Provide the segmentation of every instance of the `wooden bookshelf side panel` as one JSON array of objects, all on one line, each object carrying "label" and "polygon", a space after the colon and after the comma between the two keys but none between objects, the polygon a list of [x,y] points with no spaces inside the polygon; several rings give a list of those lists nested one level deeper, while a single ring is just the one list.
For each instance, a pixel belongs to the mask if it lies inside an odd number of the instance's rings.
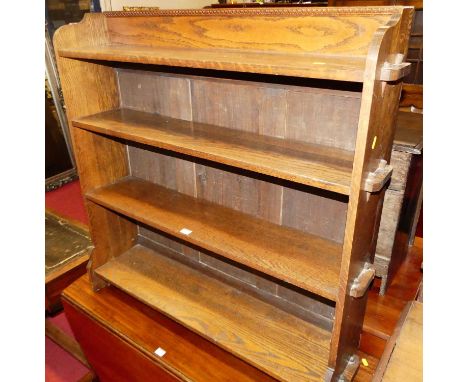
[{"label": "wooden bookshelf side panel", "polygon": [[121,216],[91,201],[86,200],[86,204],[89,218],[91,232],[93,232],[92,238],[94,247],[88,267],[89,274],[93,283],[94,289],[99,289],[105,285],[98,275],[93,271],[114,258],[118,257],[130,248],[135,245],[137,238],[137,228],[136,224]]},{"label": "wooden bookshelf side panel", "polygon": [[[91,189],[111,183],[129,174],[127,149],[125,144],[94,134],[73,127],[71,121],[78,117],[118,108],[120,103],[116,73],[111,67],[90,62],[76,60],[60,57],[56,55],[72,140],[83,195]],[[95,276],[93,270],[132,246],[136,237],[136,225],[120,219],[114,214],[92,203],[84,201],[90,221],[90,232],[94,247],[90,262],[90,275],[96,288],[104,286],[104,282]],[[104,18],[97,15],[87,15],[81,23],[67,25],[59,29],[54,36],[54,46],[57,51],[63,47],[79,44],[92,45],[104,44],[107,40],[107,32]]]},{"label": "wooden bookshelf side panel", "polygon": [[340,288],[331,346],[329,366],[334,369],[332,380],[340,375],[346,368],[349,359],[356,354],[361,332],[365,307],[367,299],[367,293],[361,298],[354,298],[350,296],[351,285],[363,268],[366,262],[372,263],[375,252],[385,188],[377,193],[369,193],[361,189],[368,174],[376,169],[382,160],[389,162],[395,130],[395,125],[402,82],[387,82],[378,80],[378,74],[383,64],[399,56],[405,60],[413,12],[411,8],[404,8],[401,15],[393,17],[388,25],[377,32],[369,54],[373,58],[366,70],[366,80],[364,84],[356,148],[349,206],[345,234],[340,280]]}]

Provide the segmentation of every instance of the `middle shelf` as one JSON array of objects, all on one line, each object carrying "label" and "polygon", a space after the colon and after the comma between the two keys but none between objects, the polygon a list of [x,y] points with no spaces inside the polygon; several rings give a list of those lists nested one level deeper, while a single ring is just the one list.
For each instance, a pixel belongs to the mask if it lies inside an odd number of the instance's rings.
[{"label": "middle shelf", "polygon": [[176,119],[160,115],[123,108],[80,118],[72,122],[74,126],[93,132],[173,151],[184,154],[276,177],[346,195],[350,194],[351,175],[353,166],[354,152],[327,146],[268,136],[219,126]]},{"label": "middle shelf", "polygon": [[274,224],[247,214],[200,199],[195,198],[137,178],[127,177],[113,184],[89,192],[85,195],[89,200],[116,212],[197,246],[294,285],[331,300],[336,301],[338,289],[342,249],[341,244],[291,228]]}]

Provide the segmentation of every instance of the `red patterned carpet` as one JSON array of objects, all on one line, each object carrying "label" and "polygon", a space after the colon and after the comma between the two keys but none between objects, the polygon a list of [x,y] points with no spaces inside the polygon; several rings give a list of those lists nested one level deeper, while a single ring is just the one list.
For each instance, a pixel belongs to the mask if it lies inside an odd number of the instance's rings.
[{"label": "red patterned carpet", "polygon": [[88,224],[88,220],[83,201],[79,182],[78,180],[67,184],[53,191],[50,191],[45,194],[45,207],[60,216],[73,220],[78,221],[84,224]]}]

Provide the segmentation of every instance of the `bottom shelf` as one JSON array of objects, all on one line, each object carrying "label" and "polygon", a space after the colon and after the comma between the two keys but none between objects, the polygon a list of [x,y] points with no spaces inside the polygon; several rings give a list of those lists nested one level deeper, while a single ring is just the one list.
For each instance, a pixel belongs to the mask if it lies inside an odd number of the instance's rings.
[{"label": "bottom shelf", "polygon": [[173,319],[265,372],[283,381],[322,381],[326,372],[331,334],[330,332],[296,317],[239,290],[141,245],[137,245],[120,256],[110,261],[96,270],[97,274],[122,290]]}]

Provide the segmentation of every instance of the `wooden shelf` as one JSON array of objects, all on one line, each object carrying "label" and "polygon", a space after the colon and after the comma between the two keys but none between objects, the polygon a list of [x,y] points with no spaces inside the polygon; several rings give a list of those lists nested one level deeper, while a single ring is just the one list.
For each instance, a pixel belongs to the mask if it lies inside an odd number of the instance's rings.
[{"label": "wooden shelf", "polygon": [[[87,193],[88,199],[105,207],[205,249],[312,292],[331,300],[336,300],[338,291],[342,246],[338,244],[291,228],[280,226],[222,206],[182,194],[140,179],[130,177],[108,186]],[[186,235],[180,231],[185,228],[192,232]]]},{"label": "wooden shelf", "polygon": [[110,44],[106,45],[70,48],[60,48],[57,53],[62,57],[80,59],[86,59],[172,66],[245,72],[303,77],[321,79],[328,79],[355,82],[363,82],[366,63],[366,56],[352,55],[304,53],[281,53],[261,51],[251,51],[236,49],[209,49],[164,47],[120,44]]},{"label": "wooden shelf", "polygon": [[[357,353],[375,249],[375,240],[387,181],[391,171],[389,164],[402,78],[411,71],[406,56],[414,9],[397,5],[393,7],[336,7],[169,10],[98,13],[88,14],[82,22],[64,26],[54,34],[54,45],[84,194],[88,205],[94,248],[88,270],[95,291],[111,283],[274,378],[287,382],[352,380],[360,364]],[[332,328],[330,333],[276,308],[295,304],[299,317],[309,317]],[[235,275],[241,275],[249,292],[256,288],[255,298],[242,289],[228,286]],[[163,249],[154,252],[140,245],[152,242],[159,248],[170,247],[172,256],[180,256],[180,264]],[[207,262],[217,276],[215,281],[204,269]],[[261,79],[235,72],[264,74]],[[242,204],[251,215],[235,210]],[[120,360],[113,360],[109,367],[119,366]]]},{"label": "wooden shelf", "polygon": [[96,270],[97,274],[127,293],[185,326],[265,372],[282,381],[322,381],[326,371],[331,333],[326,330],[298,318],[226,284],[209,277],[202,273],[140,245],[136,245],[122,255],[111,260]]},{"label": "wooden shelf", "polygon": [[340,149],[271,137],[205,124],[186,121],[149,113],[125,109],[119,109],[80,118],[72,122],[74,126],[106,135],[125,139],[193,156],[218,162],[296,182],[347,195],[350,191],[352,167],[354,152]]}]

